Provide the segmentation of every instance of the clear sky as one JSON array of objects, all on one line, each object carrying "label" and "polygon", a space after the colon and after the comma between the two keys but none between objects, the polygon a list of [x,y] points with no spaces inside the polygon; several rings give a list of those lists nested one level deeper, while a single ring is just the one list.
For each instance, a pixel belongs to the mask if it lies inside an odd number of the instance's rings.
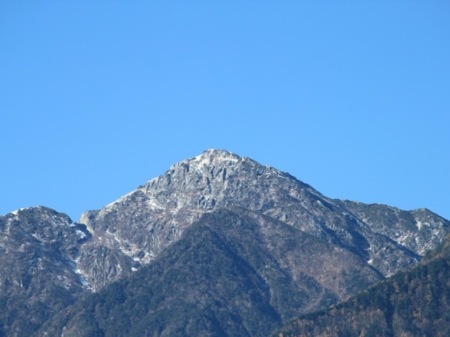
[{"label": "clear sky", "polygon": [[382,203],[406,209],[425,207],[450,219],[450,1],[218,1],[26,1],[0,0],[0,215],[22,207],[44,205],[66,213],[76,221],[83,211],[99,208],[164,172],[175,162],[197,155],[207,148],[225,149],[288,172],[330,197],[350,199],[368,203]]}]

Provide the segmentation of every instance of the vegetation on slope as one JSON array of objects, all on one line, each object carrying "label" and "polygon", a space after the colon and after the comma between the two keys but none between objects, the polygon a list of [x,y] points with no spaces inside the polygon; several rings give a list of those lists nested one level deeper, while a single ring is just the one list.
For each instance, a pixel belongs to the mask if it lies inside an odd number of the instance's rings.
[{"label": "vegetation on slope", "polygon": [[[379,273],[369,268],[365,262],[338,247],[318,239],[288,225],[249,211],[239,209],[232,211],[222,210],[203,216],[201,220],[186,231],[185,236],[170,247],[153,263],[129,277],[107,287],[98,293],[84,299],[56,317],[42,329],[39,336],[59,336],[64,331],[64,337],[172,336],[219,336],[240,337],[267,336],[282,324],[304,312],[328,306],[338,301],[340,295],[364,288],[380,279]],[[341,285],[335,289],[327,288],[330,284]]]},{"label": "vegetation on slope", "polygon": [[421,337],[425,336],[436,337],[450,336],[450,236],[446,241],[433,252],[429,253],[424,263],[406,272],[401,272],[360,294],[353,299],[324,311],[304,316],[294,321],[274,335],[284,337],[358,337],[362,336],[369,337]]}]

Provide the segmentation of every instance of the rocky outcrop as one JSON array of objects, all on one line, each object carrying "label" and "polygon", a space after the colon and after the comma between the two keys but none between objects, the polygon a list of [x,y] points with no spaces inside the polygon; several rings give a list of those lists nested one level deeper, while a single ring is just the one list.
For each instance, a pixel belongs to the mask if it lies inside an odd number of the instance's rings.
[{"label": "rocky outcrop", "polygon": [[[223,150],[208,150],[198,156],[173,165],[168,171],[101,209],[84,213],[77,224],[65,215],[44,207],[37,207],[19,210],[0,218],[0,336],[28,336],[58,311],[73,304],[85,295],[97,293],[114,282],[135,277],[141,270],[154,267],[172,246],[182,244],[193,226],[220,234],[221,240],[231,247],[243,246],[241,235],[245,235],[249,247],[256,247],[254,252],[267,258],[263,264],[257,265],[247,262],[256,279],[268,281],[271,297],[263,300],[275,309],[277,320],[283,322],[290,317],[342,300],[381,279],[413,265],[429,250],[437,246],[450,231],[450,222],[427,210],[404,211],[384,205],[370,205],[354,202],[330,199],[289,174]],[[277,282],[271,281],[263,267],[267,265],[281,275]],[[210,248],[224,255],[225,260],[230,261],[229,251],[216,248],[217,241],[212,241]],[[237,249],[233,254],[242,260],[251,259],[251,253]],[[302,296],[275,296],[273,292],[278,286],[280,295],[302,290]],[[215,226],[197,227],[212,215]],[[219,219],[229,219],[234,230],[226,231],[229,222],[220,223]],[[249,227],[254,231],[255,239],[264,237],[264,241],[253,241]],[[222,282],[232,282],[230,273]],[[210,294],[221,289],[210,288]],[[240,229],[239,224],[252,225]],[[180,255],[180,262],[188,258]]]},{"label": "rocky outcrop", "polygon": [[35,207],[19,210],[0,217],[0,264],[1,268],[0,277],[0,333],[3,329],[5,336],[11,337],[31,335],[39,326],[55,313],[73,303],[80,295],[86,291],[86,285],[76,269],[77,261],[82,245],[92,237],[84,225],[72,222],[68,216],[44,207]]},{"label": "rocky outcrop", "polygon": [[323,308],[380,280],[382,276],[356,255],[336,245],[326,242],[289,225],[252,211],[234,208],[226,210],[218,210],[205,214],[185,231],[181,238],[169,247],[154,261],[129,277],[105,287],[97,293],[86,298],[55,317],[40,331],[39,336],[83,337],[124,335],[129,336],[208,336],[245,337],[268,336],[273,330],[302,313]]},{"label": "rocky outcrop", "polygon": [[[311,187],[288,174],[259,164],[251,159],[220,150],[208,150],[198,156],[175,164],[165,173],[98,211],[88,211],[79,220],[94,230],[93,245],[86,245],[85,249],[103,249],[114,254],[114,262],[105,263],[106,269],[102,271],[101,266],[93,269],[94,262],[81,258],[80,267],[94,289],[99,289],[104,285],[155,259],[164,249],[177,240],[187,228],[204,214],[220,208],[240,207],[267,215],[321,239],[355,253],[386,277],[416,262],[426,250],[433,247],[450,231],[450,227],[447,221],[428,211],[400,212],[396,218],[394,208],[380,205],[369,205],[329,199]],[[87,254],[87,259],[92,261],[92,254]],[[380,220],[385,212],[386,220]]]}]

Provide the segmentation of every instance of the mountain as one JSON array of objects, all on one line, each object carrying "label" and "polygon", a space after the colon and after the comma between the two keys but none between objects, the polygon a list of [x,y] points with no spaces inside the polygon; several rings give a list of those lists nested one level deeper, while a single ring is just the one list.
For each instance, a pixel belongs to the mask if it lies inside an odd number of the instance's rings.
[{"label": "mountain", "polygon": [[[367,205],[359,202],[343,201],[338,200],[336,201],[368,225],[372,231],[394,239],[399,244],[421,255],[439,245],[443,238],[447,233],[445,226],[441,226],[445,223],[442,219],[437,220],[436,215],[426,209],[419,209],[411,211],[406,211],[395,208],[377,204]],[[424,230],[424,227],[429,228]]]},{"label": "mountain", "polygon": [[242,209],[216,211],[206,214],[185,231],[182,238],[169,247],[152,263],[130,277],[106,287],[93,296],[87,298],[55,318],[49,326],[44,327],[42,335],[59,336],[64,329],[64,337],[97,335],[110,336],[128,335],[133,336],[249,336],[265,336],[299,312],[326,306],[336,302],[342,294],[351,294],[381,279],[381,275],[358,257],[334,244],[330,244],[291,226],[255,212]]},{"label": "mountain", "polygon": [[[220,150],[208,150],[198,156],[175,164],[165,173],[98,211],[89,211],[82,215],[80,222],[86,224],[94,233],[94,240],[84,246],[87,252],[81,254],[78,267],[93,289],[97,290],[155,259],[164,249],[181,237],[182,233],[205,213],[218,209],[237,206],[269,216],[319,238],[353,252],[367,261],[382,274],[387,276],[416,262],[426,250],[436,245],[449,231],[448,221],[426,210],[407,212],[383,205],[368,205],[329,199],[311,187],[288,174],[259,164],[251,159]],[[107,260],[97,263],[101,256],[114,256],[112,261]]]},{"label": "mountain", "polygon": [[377,336],[400,337],[420,337],[424,336],[443,337],[450,335],[450,235],[439,248],[429,254],[424,262],[409,271],[400,272],[388,279],[361,293],[355,297],[328,310],[304,316],[292,322],[273,335],[279,337],[324,337],[339,336],[356,337],[360,336],[373,337]]},{"label": "mountain", "polygon": [[48,319],[55,313],[73,303],[85,291],[85,287],[76,270],[76,258],[82,245],[91,238],[91,234],[87,231],[86,226],[72,222],[68,216],[44,207],[35,207],[16,211],[0,218],[0,312],[0,336],[29,336]]},{"label": "mountain", "polygon": [[429,249],[436,247],[450,231],[450,222],[425,209],[405,211],[379,204],[371,205],[327,198],[310,186],[283,172],[223,150],[208,150],[198,156],[173,165],[169,170],[101,209],[84,213],[77,224],[65,215],[44,207],[24,209],[0,217],[0,265],[1,269],[0,302],[5,309],[0,314],[0,336],[27,336],[41,328],[39,336],[79,335],[94,336],[121,336],[167,335],[242,336],[264,336],[294,318],[341,301],[395,273],[415,265]]}]

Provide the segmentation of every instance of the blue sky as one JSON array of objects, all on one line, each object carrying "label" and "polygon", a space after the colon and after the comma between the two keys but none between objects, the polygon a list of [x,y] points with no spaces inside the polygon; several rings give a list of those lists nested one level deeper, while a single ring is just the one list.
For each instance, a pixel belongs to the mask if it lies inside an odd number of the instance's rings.
[{"label": "blue sky", "polygon": [[66,213],[76,220],[83,211],[100,208],[148,180],[163,173],[173,163],[198,154],[208,148],[225,149],[288,172],[330,197],[389,204],[404,209],[424,207],[450,219],[450,39],[450,3],[446,1],[39,1],[0,0],[0,159],[0,215],[22,207],[44,205]]}]

